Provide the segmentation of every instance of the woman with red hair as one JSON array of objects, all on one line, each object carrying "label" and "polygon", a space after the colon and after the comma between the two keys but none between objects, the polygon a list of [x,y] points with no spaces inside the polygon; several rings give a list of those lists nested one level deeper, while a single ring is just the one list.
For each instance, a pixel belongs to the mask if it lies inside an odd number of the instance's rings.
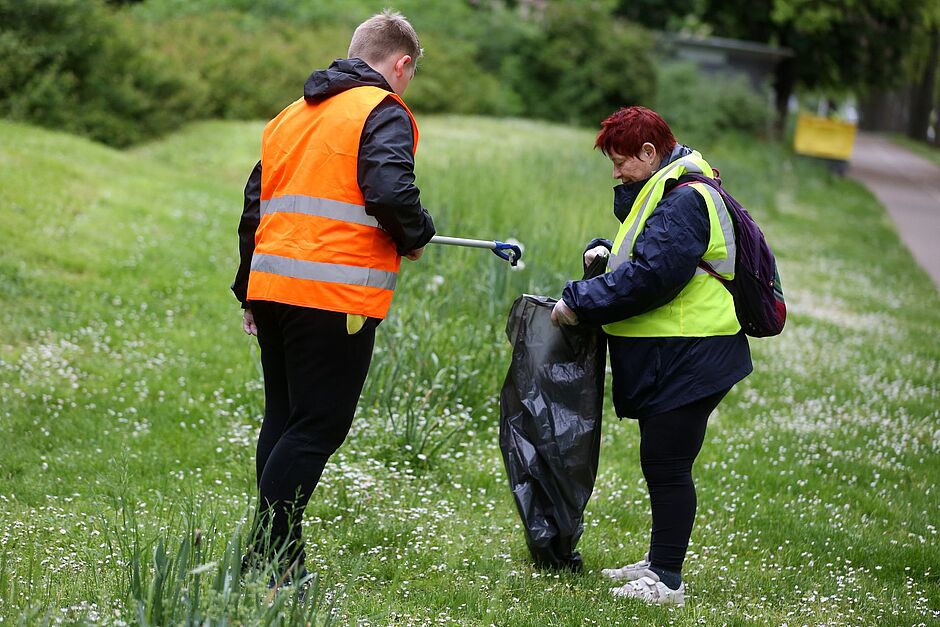
[{"label": "woman with red hair", "polygon": [[587,267],[600,255],[607,257],[607,272],[595,278],[568,282],[551,315],[555,324],[601,323],[607,336],[612,369],[614,406],[619,416],[638,420],[640,435],[640,460],[650,497],[652,520],[649,551],[640,562],[602,571],[609,577],[626,583],[610,590],[616,595],[641,599],[654,603],[684,605],[685,589],[680,576],[693,525],[697,503],[691,468],[702,446],[708,417],[732,387],[752,371],[748,342],[736,318],[732,297],[715,274],[727,280],[734,277],[735,244],[731,218],[719,194],[709,185],[688,178],[689,173],[715,177],[715,172],[699,153],[677,142],[662,116],[645,107],[628,107],[615,112],[602,123],[595,145],[613,162],[613,177],[621,182],[614,188],[614,213],[621,224],[615,240],[597,239],[589,244],[583,258]]}]

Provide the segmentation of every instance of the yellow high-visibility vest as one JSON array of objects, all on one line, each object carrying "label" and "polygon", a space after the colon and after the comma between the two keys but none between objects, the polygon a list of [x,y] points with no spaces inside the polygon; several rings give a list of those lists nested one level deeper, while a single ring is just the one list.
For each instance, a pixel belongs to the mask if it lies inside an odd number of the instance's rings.
[{"label": "yellow high-visibility vest", "polygon": [[[697,268],[693,277],[673,300],[653,310],[612,323],[604,325],[605,332],[611,335],[625,337],[701,337],[737,334],[741,328],[736,316],[732,296],[720,281],[701,268]],[[618,233],[607,266],[608,273],[632,259],[634,245],[647,220],[662,199],[666,185],[687,173],[699,173],[712,178],[715,172],[697,151],[668,164],[653,175],[640,191]],[[707,207],[710,227],[709,241],[702,260],[724,279],[734,279],[735,241],[731,217],[719,193],[710,186],[702,183],[694,183],[689,186],[702,196]]]}]

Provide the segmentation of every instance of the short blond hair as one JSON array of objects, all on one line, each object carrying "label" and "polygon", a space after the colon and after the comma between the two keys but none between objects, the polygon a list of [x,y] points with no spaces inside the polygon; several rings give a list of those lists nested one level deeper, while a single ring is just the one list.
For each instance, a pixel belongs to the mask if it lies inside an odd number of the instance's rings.
[{"label": "short blond hair", "polygon": [[399,13],[386,9],[382,13],[376,14],[358,26],[353,34],[348,52],[348,58],[360,58],[368,63],[379,63],[396,54],[410,55],[415,63],[423,54],[416,32],[407,19]]}]

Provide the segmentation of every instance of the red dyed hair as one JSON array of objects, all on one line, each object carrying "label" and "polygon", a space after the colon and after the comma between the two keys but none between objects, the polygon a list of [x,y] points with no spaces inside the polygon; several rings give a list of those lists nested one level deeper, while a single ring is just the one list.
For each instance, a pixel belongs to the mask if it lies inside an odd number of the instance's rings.
[{"label": "red dyed hair", "polygon": [[603,121],[601,129],[596,138],[595,146],[608,156],[612,150],[626,157],[637,157],[644,143],[649,142],[655,147],[659,158],[667,157],[677,143],[669,126],[659,114],[647,108],[639,106],[621,108]]}]

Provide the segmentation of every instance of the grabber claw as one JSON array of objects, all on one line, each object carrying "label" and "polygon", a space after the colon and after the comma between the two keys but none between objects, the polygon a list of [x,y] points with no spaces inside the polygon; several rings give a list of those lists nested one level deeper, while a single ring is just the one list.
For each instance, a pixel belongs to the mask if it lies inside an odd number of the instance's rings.
[{"label": "grabber claw", "polygon": [[516,266],[522,257],[522,249],[520,245],[516,243],[511,243],[495,241],[493,251],[495,254],[505,260],[509,261],[512,266]]}]

